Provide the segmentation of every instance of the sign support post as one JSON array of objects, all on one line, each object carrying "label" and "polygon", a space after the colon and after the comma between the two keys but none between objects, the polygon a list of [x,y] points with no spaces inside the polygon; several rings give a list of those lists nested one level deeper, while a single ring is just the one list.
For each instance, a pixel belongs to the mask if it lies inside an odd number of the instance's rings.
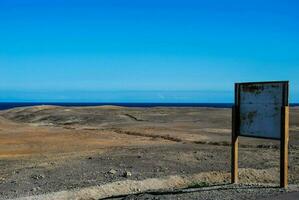
[{"label": "sign support post", "polygon": [[235,105],[232,110],[232,151],[231,156],[232,154],[231,163],[232,161],[231,165],[232,169],[231,170],[231,183],[235,184],[238,183],[238,135],[236,131],[237,119],[237,108]]},{"label": "sign support post", "polygon": [[282,108],[282,123],[281,128],[282,126],[281,135],[280,154],[280,187],[284,188],[287,187],[288,183],[288,151],[289,133],[289,107],[287,106],[283,107]]}]

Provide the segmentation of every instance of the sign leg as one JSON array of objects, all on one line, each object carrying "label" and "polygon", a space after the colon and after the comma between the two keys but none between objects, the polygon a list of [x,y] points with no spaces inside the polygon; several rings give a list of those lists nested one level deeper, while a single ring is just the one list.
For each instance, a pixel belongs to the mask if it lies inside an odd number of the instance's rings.
[{"label": "sign leg", "polygon": [[233,184],[238,183],[238,137],[236,131],[236,111],[238,110],[234,107],[232,111],[232,141],[231,164],[231,183]]},{"label": "sign leg", "polygon": [[288,152],[289,134],[289,107],[283,107],[282,110],[282,131],[281,136],[280,155],[280,187],[283,188],[287,187],[288,183]]}]

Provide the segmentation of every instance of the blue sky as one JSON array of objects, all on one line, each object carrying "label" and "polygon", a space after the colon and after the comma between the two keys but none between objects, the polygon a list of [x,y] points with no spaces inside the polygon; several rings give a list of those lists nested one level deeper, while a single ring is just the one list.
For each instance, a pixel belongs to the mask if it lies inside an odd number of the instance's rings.
[{"label": "blue sky", "polygon": [[150,0],[146,1],[134,0],[43,0],[0,0],[0,101],[43,101],[140,102],[233,102],[233,86],[235,82],[251,81],[290,80],[291,92],[291,102],[299,102],[299,1],[283,0],[279,1],[261,0],[212,0],[208,1],[192,0],[177,1],[173,0]]}]

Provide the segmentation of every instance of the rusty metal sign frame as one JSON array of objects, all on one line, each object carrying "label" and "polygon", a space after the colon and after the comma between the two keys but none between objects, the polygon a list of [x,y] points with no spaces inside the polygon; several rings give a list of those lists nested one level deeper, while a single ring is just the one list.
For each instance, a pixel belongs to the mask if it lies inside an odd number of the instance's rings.
[{"label": "rusty metal sign frame", "polygon": [[[231,183],[238,183],[238,150],[239,136],[270,139],[276,140],[280,140],[280,187],[285,188],[288,184],[288,153],[289,131],[289,99],[288,101],[289,93],[289,81],[270,81],[266,82],[257,82],[235,83],[235,103],[232,109],[232,136],[231,169]],[[280,137],[263,137],[256,135],[248,135],[240,133],[240,124],[241,120],[240,111],[240,99],[241,101],[240,88],[241,86],[258,85],[263,85],[276,84],[281,84],[282,86],[281,97],[281,103],[280,122],[279,127]]]}]

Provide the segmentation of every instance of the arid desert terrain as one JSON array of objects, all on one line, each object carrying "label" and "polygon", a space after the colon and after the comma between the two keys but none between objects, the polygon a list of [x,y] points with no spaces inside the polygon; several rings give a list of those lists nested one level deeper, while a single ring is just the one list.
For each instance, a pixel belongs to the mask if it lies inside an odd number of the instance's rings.
[{"label": "arid desert terrain", "polygon": [[240,177],[240,185],[230,185],[230,167],[231,109],[217,108],[178,107],[128,108],[114,106],[82,107],[36,106],[11,109],[0,112],[0,199],[133,199],[265,199],[290,192],[299,191],[299,108],[291,108],[290,118],[289,177],[290,187],[285,190],[279,188],[279,142],[274,140],[251,139],[242,137],[240,141],[239,157]]}]

